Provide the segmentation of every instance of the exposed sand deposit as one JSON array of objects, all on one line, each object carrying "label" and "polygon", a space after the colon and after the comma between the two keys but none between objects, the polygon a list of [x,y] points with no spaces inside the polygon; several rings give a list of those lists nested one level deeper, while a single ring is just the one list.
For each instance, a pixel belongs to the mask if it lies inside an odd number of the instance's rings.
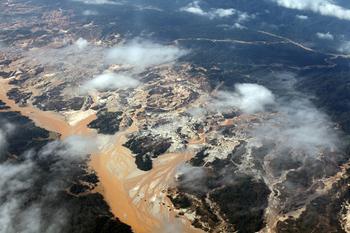
[{"label": "exposed sand deposit", "polygon": [[[137,169],[131,152],[123,146],[126,140],[127,134],[138,130],[137,121],[134,121],[133,125],[126,130],[114,136],[107,136],[100,148],[99,153],[92,156],[90,165],[92,169],[96,171],[100,181],[100,186],[96,189],[102,193],[110,206],[113,213],[124,222],[132,226],[133,230],[137,233],[164,232],[164,229],[169,229],[175,227],[181,232],[201,232],[193,228],[188,220],[176,217],[173,206],[166,196],[166,190],[169,184],[173,183],[174,172],[177,166],[194,156],[190,152],[182,153],[173,153],[160,156],[154,163],[154,168],[148,172],[144,172]],[[25,107],[20,107],[10,100],[6,94],[11,87],[6,80],[0,80],[0,99],[8,105],[12,111],[17,111],[33,120],[37,125],[51,131],[59,133],[63,139],[73,135],[82,135],[92,137],[98,137],[95,131],[86,127],[90,122],[96,118],[96,114],[89,112],[77,112],[76,115],[70,114],[68,119],[58,113],[47,111],[42,111],[30,105]]]}]

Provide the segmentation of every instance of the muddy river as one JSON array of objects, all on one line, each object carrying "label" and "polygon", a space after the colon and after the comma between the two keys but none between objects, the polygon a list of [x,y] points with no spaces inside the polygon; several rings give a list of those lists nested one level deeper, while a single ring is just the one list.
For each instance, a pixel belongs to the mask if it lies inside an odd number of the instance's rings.
[{"label": "muddy river", "polygon": [[123,147],[127,134],[138,130],[138,122],[134,119],[133,125],[128,129],[113,136],[98,136],[95,131],[86,126],[97,117],[94,112],[80,112],[72,113],[80,117],[71,125],[66,117],[57,113],[48,111],[42,111],[32,106],[20,107],[7,97],[6,93],[11,87],[6,80],[0,80],[0,99],[8,105],[12,111],[18,111],[23,115],[28,117],[35,122],[36,125],[51,131],[61,134],[62,139],[74,135],[79,135],[91,137],[103,137],[99,152],[91,157],[90,167],[96,172],[100,180],[99,187],[94,190],[101,193],[109,205],[114,215],[127,224],[131,226],[136,233],[141,233],[190,232],[202,232],[191,226],[189,220],[177,217],[173,206],[170,201],[166,196],[166,190],[174,181],[174,173],[178,165],[190,159],[194,154],[190,152],[178,153],[172,153],[161,156],[154,161],[154,167],[151,171],[145,172],[138,170],[134,162],[134,159],[129,149]]}]

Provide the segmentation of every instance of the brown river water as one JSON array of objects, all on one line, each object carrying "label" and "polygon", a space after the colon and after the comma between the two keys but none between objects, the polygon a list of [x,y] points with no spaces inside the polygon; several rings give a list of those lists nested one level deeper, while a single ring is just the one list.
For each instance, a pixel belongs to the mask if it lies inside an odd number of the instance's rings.
[{"label": "brown river water", "polygon": [[[127,134],[138,130],[137,121],[134,121],[134,124],[126,130],[108,138],[108,143],[104,144],[97,154],[92,155],[90,165],[91,169],[96,172],[100,180],[100,186],[95,190],[102,194],[109,205],[113,214],[126,224],[130,225],[135,233],[162,233],[169,232],[173,233],[180,232],[193,233],[202,231],[193,228],[187,219],[177,217],[173,206],[170,201],[166,196],[166,189],[173,183],[175,170],[178,165],[190,159],[194,154],[190,152],[164,154],[154,161],[154,168],[148,172],[144,172],[137,169],[131,151],[122,146],[126,140]],[[79,135],[93,137],[98,137],[95,130],[89,129],[86,125],[96,118],[96,114],[91,114],[82,119],[74,125],[69,124],[65,117],[55,112],[45,111],[40,110],[32,106],[20,107],[7,97],[6,93],[11,87],[6,80],[0,80],[0,99],[8,105],[12,111],[18,111],[23,115],[29,117],[38,126],[60,134],[62,139],[74,135]]]}]

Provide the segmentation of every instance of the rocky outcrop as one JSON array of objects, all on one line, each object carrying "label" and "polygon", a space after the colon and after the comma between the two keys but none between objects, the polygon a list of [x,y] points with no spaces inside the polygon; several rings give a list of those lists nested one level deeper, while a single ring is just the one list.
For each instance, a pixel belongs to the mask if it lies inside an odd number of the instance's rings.
[{"label": "rocky outcrop", "polygon": [[[183,173],[180,172],[177,181],[177,187],[174,189],[170,189],[170,198],[176,207],[185,214],[194,215],[193,225],[208,232],[256,232],[262,229],[265,225],[264,216],[264,212],[268,204],[269,195],[271,191],[263,179],[259,179],[251,175],[240,172],[239,166],[244,160],[243,156],[246,151],[245,147],[247,143],[241,142],[232,153],[228,155],[227,159],[217,159],[213,162],[203,164],[203,156],[208,156],[204,150],[200,151],[190,162],[194,167]],[[198,169],[201,171],[200,177],[196,177]]]},{"label": "rocky outcrop", "polygon": [[74,111],[80,110],[83,106],[85,102],[87,97],[81,97],[77,96],[75,97],[67,98],[62,95],[61,94],[63,90],[65,87],[65,85],[59,85],[57,86],[47,90],[42,94],[33,98],[33,105],[37,106],[40,109],[46,111],[58,111],[56,112],[71,110],[76,110]]},{"label": "rocky outcrop", "polygon": [[7,103],[4,103],[4,102],[0,100],[0,110],[5,110],[11,108],[5,104]]},{"label": "rocky outcrop", "polygon": [[139,134],[130,135],[128,141],[123,145],[130,149],[135,155],[135,162],[138,168],[141,170],[147,171],[152,169],[152,159],[156,158],[160,155],[164,154],[171,146],[171,141],[168,139],[160,137],[156,135],[152,135],[146,134],[147,135]]},{"label": "rocky outcrop", "polygon": [[112,135],[119,131],[120,124],[123,118],[122,115],[124,114],[121,112],[109,112],[105,109],[101,110],[97,113],[97,119],[89,123],[88,127],[95,129],[97,129],[98,133],[103,134]]},{"label": "rocky outcrop", "polygon": [[318,196],[307,204],[304,211],[298,217],[290,217],[285,220],[278,221],[276,228],[276,232],[280,233],[295,232],[318,232],[322,233],[335,232],[347,232],[349,226],[347,217],[343,218],[342,216],[348,216],[348,211],[345,207],[350,199],[350,191],[348,185],[350,181],[350,169],[347,168],[343,173],[342,177],[332,185],[332,187],[326,194]]},{"label": "rocky outcrop", "polygon": [[7,92],[7,97],[8,95],[9,99],[14,100],[16,104],[19,104],[21,106],[25,106],[27,104],[27,100],[31,98],[32,94],[31,92],[23,92],[18,89],[20,88],[13,88]]}]

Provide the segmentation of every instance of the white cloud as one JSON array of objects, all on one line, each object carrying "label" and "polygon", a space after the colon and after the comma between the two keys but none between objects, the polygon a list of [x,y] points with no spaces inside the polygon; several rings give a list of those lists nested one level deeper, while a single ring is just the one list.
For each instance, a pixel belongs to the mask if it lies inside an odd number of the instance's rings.
[{"label": "white cloud", "polygon": [[187,6],[180,8],[181,11],[201,16],[208,17],[209,19],[222,18],[234,16],[233,18],[234,22],[232,26],[229,28],[234,29],[245,29],[247,28],[243,25],[243,23],[255,18],[256,17],[254,14],[250,14],[231,8],[226,9],[220,8],[212,8],[206,11],[200,5],[200,1],[194,1],[190,3]]},{"label": "white cloud", "polygon": [[[234,92],[218,92],[216,97],[209,105],[210,110],[221,111],[232,111],[232,109],[238,109],[248,114],[259,112],[266,111],[268,106],[277,113],[272,116],[273,117],[251,131],[253,139],[263,141],[270,141],[277,145],[279,149],[287,148],[299,153],[306,155],[315,156],[325,148],[332,151],[337,150],[339,139],[337,133],[334,129],[333,124],[327,115],[317,110],[313,104],[307,99],[300,96],[293,91],[295,98],[281,99],[277,99],[270,90],[262,86],[255,84],[236,84]],[[293,87],[285,87],[289,89],[293,89]]]},{"label": "white cloud", "polygon": [[[35,60],[46,68],[46,67],[55,72],[55,76],[61,78],[67,82],[73,81],[67,78],[74,74],[74,81],[78,80],[82,85],[82,94],[86,94],[86,91],[93,89],[100,90],[110,90],[122,88],[136,87],[140,83],[135,77],[149,67],[176,62],[177,59],[189,52],[174,45],[164,45],[147,41],[141,41],[140,38],[108,48],[91,44],[83,38],[79,38],[75,43],[69,44],[64,47],[56,49],[33,49],[27,52],[26,60],[30,61]],[[120,65],[129,69],[123,72],[115,73],[108,71],[102,72],[110,65],[116,64]],[[80,94],[73,92],[68,92],[75,94]]]},{"label": "white cloud", "polygon": [[5,122],[0,122],[1,126],[0,124],[0,161],[2,160],[2,156],[4,156],[8,145],[7,138],[9,135],[13,134],[15,130],[15,126],[12,124]]},{"label": "white cloud", "polygon": [[[95,64],[97,60],[99,65],[105,65],[103,58],[104,56],[108,64],[119,64],[135,66],[136,69],[142,68],[142,69],[175,61],[182,56],[187,54],[189,51],[170,45],[164,45],[155,43],[148,41],[143,41],[139,38],[123,44],[117,45],[116,47],[108,49],[101,47],[90,45],[88,41],[80,37],[73,45],[68,45],[58,49],[51,49],[47,50],[34,49],[28,52],[27,55],[29,59],[37,59],[41,64],[49,66],[54,66],[59,63],[65,66],[70,66],[74,70],[80,67],[83,69],[87,69],[93,62]],[[89,50],[83,49],[89,46]]]},{"label": "white cloud", "polygon": [[89,44],[90,43],[86,40],[82,38],[80,38],[74,43],[78,48],[79,49],[85,49]]},{"label": "white cloud", "polygon": [[235,89],[234,92],[220,91],[217,94],[215,98],[212,102],[209,107],[216,109],[220,111],[230,110],[230,108],[237,108],[242,111],[246,113],[254,113],[264,111],[267,106],[275,104],[275,98],[271,91],[264,87],[260,85],[255,84],[251,84],[245,83],[247,84],[239,84],[235,85]]},{"label": "white cloud", "polygon": [[5,45],[6,44],[0,41],[0,51],[4,50],[7,46]]},{"label": "white cloud", "polygon": [[95,140],[91,138],[79,136],[71,136],[61,141],[55,141],[47,144],[40,152],[40,158],[44,158],[53,154],[54,154],[62,159],[74,161],[72,160],[81,160],[87,157],[87,155],[91,154],[98,151],[98,146]]},{"label": "white cloud", "polygon": [[199,107],[194,107],[196,108],[190,108],[187,110],[187,114],[188,113],[192,116],[197,118],[202,116],[206,114],[207,110],[203,108]]},{"label": "white cloud", "polygon": [[203,10],[199,5],[199,1],[195,1],[191,3],[185,7],[184,7],[179,10],[194,14],[199,15],[206,16],[209,14]]},{"label": "white cloud", "polygon": [[[0,205],[0,232],[25,232],[29,233],[31,226],[35,225],[40,226],[40,217],[36,220],[32,222],[27,226],[23,226],[23,222],[21,221],[15,223],[15,219],[19,220],[23,219],[23,215],[28,211],[21,210],[21,205],[25,197],[21,193],[26,190],[30,188],[33,184],[33,175],[32,173],[35,165],[31,162],[24,162],[21,164],[10,164],[8,163],[0,164],[1,179],[0,180],[0,197],[2,201]],[[32,210],[30,206],[26,208]]]},{"label": "white cloud", "polygon": [[140,83],[138,80],[132,77],[127,74],[117,74],[109,72],[105,73],[97,76],[83,85],[83,89],[89,90],[93,89],[101,91],[107,90],[124,89],[129,88],[133,88],[137,87]]},{"label": "white cloud", "polygon": [[194,167],[188,164],[183,164],[179,166],[178,166],[176,171],[176,175],[178,183],[180,183],[182,187],[188,190],[199,192],[205,192],[207,191],[206,182],[205,184],[206,178],[206,172],[204,168],[202,167]]},{"label": "white cloud", "polygon": [[239,23],[234,23],[232,27],[230,28],[239,29],[246,29],[246,27]]},{"label": "white cloud", "polygon": [[149,5],[134,5],[135,8],[141,11],[150,10],[150,11],[154,11],[163,12],[163,9],[160,8],[155,6]]},{"label": "white cloud", "polygon": [[338,49],[339,52],[346,54],[350,54],[350,41],[344,41],[344,43],[343,41]]},{"label": "white cloud", "polygon": [[98,15],[98,12],[93,10],[85,10],[81,13],[86,16]]},{"label": "white cloud", "polygon": [[[296,75],[292,73],[280,73],[270,77],[275,79],[279,88],[284,91],[283,97],[275,97],[275,103],[272,107],[273,114],[267,119],[257,126],[251,131],[253,140],[259,141],[263,144],[267,142],[275,145],[277,150],[276,154],[279,156],[286,153],[285,151],[292,151],[295,156],[300,156],[302,162],[305,156],[310,157],[316,157],[324,150],[337,151],[340,141],[338,131],[334,129],[334,125],[330,118],[324,113],[318,110],[307,97],[296,91],[294,87],[296,82]],[[278,80],[285,80],[287,77],[288,81],[279,82]]]},{"label": "white cloud", "polygon": [[99,5],[106,4],[117,5],[123,3],[119,1],[107,0],[74,0],[72,1],[81,2],[85,4],[95,5]]},{"label": "white cloud", "polygon": [[256,15],[251,15],[245,12],[237,11],[236,10],[237,16],[238,16],[237,21],[241,23],[244,22],[248,21],[256,17],[254,16]]},{"label": "white cloud", "polygon": [[236,10],[231,8],[229,9],[216,9],[212,11],[212,14],[218,17],[228,17],[234,15],[236,11]]},{"label": "white cloud", "polygon": [[141,41],[137,39],[130,42],[116,47],[111,49],[107,53],[107,61],[112,64],[118,64],[131,65],[137,70],[142,70],[149,67],[169,63],[174,62],[174,61],[187,53],[187,51],[179,48],[175,46],[168,46],[154,43],[147,41]]},{"label": "white cloud", "polygon": [[301,20],[307,20],[309,17],[305,15],[296,15],[296,19],[297,18]]},{"label": "white cloud", "polygon": [[327,16],[330,16],[345,20],[350,20],[350,9],[348,9],[336,4],[334,1],[330,0],[271,0],[277,3],[279,5],[287,8],[301,10],[307,10]]},{"label": "white cloud", "polygon": [[236,10],[231,8],[227,9],[221,9],[223,8],[216,9],[212,9],[208,11],[203,10],[200,5],[199,2],[200,1],[195,1],[180,9],[182,11],[190,13],[197,15],[204,16],[211,18],[211,19],[216,18],[228,17],[233,15],[237,13],[237,11]]},{"label": "white cloud", "polygon": [[317,110],[308,100],[302,99],[296,99],[292,101],[288,100],[287,102],[283,101],[279,102],[279,106],[277,108],[279,114],[275,117],[256,129],[253,134],[255,139],[262,140],[266,140],[274,142],[281,151],[284,148],[290,148],[295,152],[310,156],[317,156],[318,153],[324,149],[333,150],[337,149],[337,144],[339,140],[337,135],[333,128],[332,124],[327,115]]},{"label": "white cloud", "polygon": [[321,39],[330,40],[334,40],[334,36],[330,33],[329,32],[325,33],[318,32],[317,34],[316,32],[316,36]]},{"label": "white cloud", "polygon": [[[100,69],[104,66],[103,61],[105,51],[105,47],[90,45],[83,39],[78,39],[75,43],[71,44],[66,44],[66,46],[59,48],[44,48],[46,49],[37,48],[30,50],[26,53],[26,59],[30,62],[34,60],[38,62],[45,67],[50,67],[50,69],[58,75],[64,77],[74,75],[76,79],[85,77],[90,74],[95,72]],[[69,75],[64,75],[63,72],[64,72]]]},{"label": "white cloud", "polygon": [[6,137],[4,132],[0,129],[0,158],[2,154],[5,150],[7,146],[7,142]]},{"label": "white cloud", "polygon": [[168,220],[170,219],[164,219],[161,226],[159,230],[154,233],[183,233],[184,231],[183,226],[183,222],[182,224],[181,220],[177,219],[170,221]]},{"label": "white cloud", "polygon": [[68,187],[69,181],[77,169],[77,164],[85,160],[88,154],[95,152],[96,148],[96,143],[92,139],[78,136],[73,136],[61,141],[57,141],[51,142],[46,145],[37,153],[30,151],[22,155],[20,161],[10,160],[0,163],[0,171],[1,175],[0,184],[0,233],[7,233],[17,232],[26,233],[48,232],[52,233],[61,232],[68,219],[69,213],[65,207],[65,203],[58,203],[57,197],[58,192],[62,191]]}]

